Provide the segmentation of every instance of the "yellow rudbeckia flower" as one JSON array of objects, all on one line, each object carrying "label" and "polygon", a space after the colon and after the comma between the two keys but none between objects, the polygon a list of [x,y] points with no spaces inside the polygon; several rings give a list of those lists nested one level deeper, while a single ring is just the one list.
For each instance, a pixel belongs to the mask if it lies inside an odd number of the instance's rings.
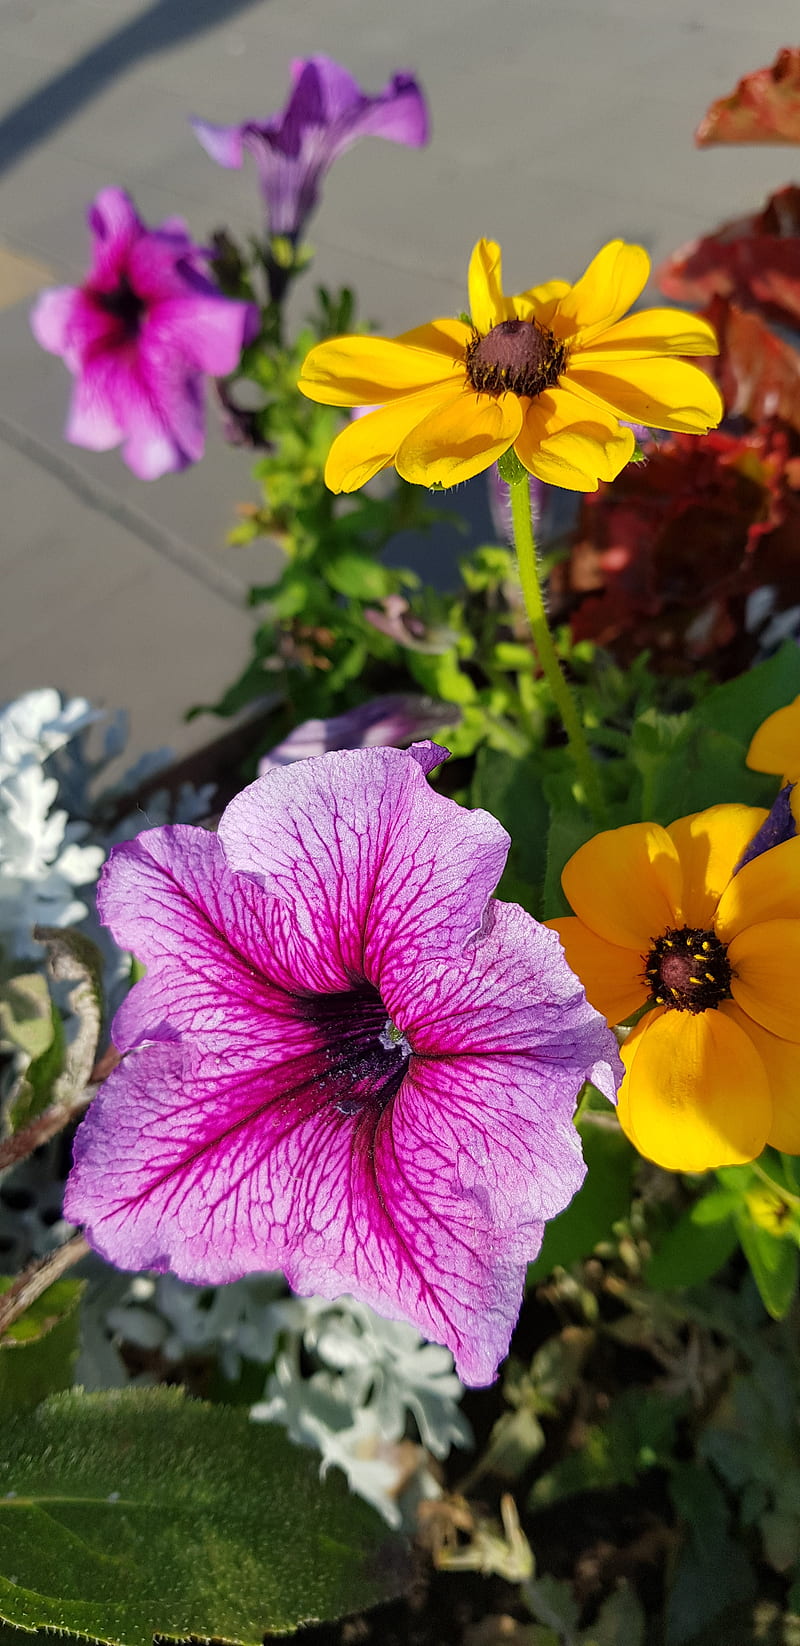
[{"label": "yellow rudbeckia flower", "polygon": [[776,711],[763,722],[754,735],[749,747],[746,759],[747,766],[756,771],[781,776],[784,782],[797,783],[800,779],[800,696],[790,704]]},{"label": "yellow rudbeckia flower", "polygon": [[630,1032],[621,1051],[626,1070],[618,1101],[620,1124],[640,1152],[668,1169],[698,1172],[755,1158],[768,1143],[788,1153],[800,1153],[800,1014],[797,981],[800,971],[800,836],[789,839],[736,867],[768,813],[756,808],[726,803],[680,819],[666,828],[653,823],[634,824],[601,833],[577,851],[563,870],[562,886],[576,915],[548,923],[559,932],[569,963],[584,984],[590,1002],[615,1024],[647,1004],[651,1007]]},{"label": "yellow rudbeckia flower", "polygon": [[451,487],[485,470],[511,447],[533,476],[567,489],[590,491],[615,478],[634,453],[634,434],[621,420],[667,430],[703,433],[720,421],[724,403],[708,374],[679,356],[714,354],[718,347],[714,330],[698,316],[663,307],[623,317],[646,285],[651,264],[643,248],[616,240],[599,252],[575,286],[556,279],[513,297],[503,295],[500,248],[494,241],[479,240],[468,268],[471,321],[441,318],[392,339],[349,335],[319,344],[307,355],[298,386],[312,400],[339,407],[379,407],[344,428],[332,445],[324,474],[332,492],[354,491],[391,463],[408,482]]}]

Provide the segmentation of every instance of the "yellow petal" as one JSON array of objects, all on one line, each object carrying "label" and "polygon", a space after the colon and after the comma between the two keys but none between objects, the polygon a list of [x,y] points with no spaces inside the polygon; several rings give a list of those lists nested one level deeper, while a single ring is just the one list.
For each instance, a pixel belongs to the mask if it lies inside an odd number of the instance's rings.
[{"label": "yellow petal", "polygon": [[463,381],[466,369],[449,354],[426,348],[411,347],[398,340],[373,337],[345,336],[321,343],[312,349],[304,361],[298,387],[310,399],[326,404],[347,407],[380,404],[448,380]]},{"label": "yellow petal", "polygon": [[498,396],[477,395],[470,389],[433,411],[407,435],[397,451],[396,464],[399,475],[413,483],[429,486],[438,483],[448,488],[469,479],[489,467],[515,440],[521,426],[522,410],[520,401],[511,393]]},{"label": "yellow petal", "polygon": [[594,413],[580,397],[561,386],[542,394],[529,404],[515,449],[521,461],[539,479],[566,489],[585,491],[596,490],[599,480],[613,480],[631,458],[635,447],[635,437],[630,429],[622,428],[614,415],[603,410]]},{"label": "yellow petal", "polygon": [[334,440],[328,455],[324,476],[326,485],[332,492],[351,492],[359,488],[394,460],[398,447],[407,434],[433,410],[458,396],[461,391],[448,385],[438,385],[384,406],[352,421]]},{"label": "yellow petal", "polygon": [[766,1142],[773,1147],[789,1154],[800,1154],[800,1047],[761,1028],[733,1002],[724,1002],[719,1009],[739,1025],[752,1041],[765,1067],[770,1087],[773,1110],[772,1124]]},{"label": "yellow petal", "polygon": [[717,387],[706,373],[692,363],[670,358],[608,360],[602,367],[595,366],[588,354],[582,352],[569,362],[566,375],[570,384],[584,390],[607,406],[623,419],[661,429],[703,434],[717,425],[723,416],[724,406]]},{"label": "yellow petal", "polygon": [[514,313],[517,318],[525,320],[536,319],[540,325],[549,326],[558,303],[570,290],[569,283],[561,280],[552,280],[511,298]]},{"label": "yellow petal", "polygon": [[504,297],[502,289],[502,255],[500,246],[494,241],[482,239],[477,242],[470,260],[468,279],[469,303],[472,322],[478,332],[485,334],[502,321],[515,317],[512,299]]},{"label": "yellow petal", "polygon": [[794,783],[800,778],[800,695],[791,704],[776,711],[765,720],[756,732],[750,744],[746,760],[747,766],[754,770],[780,776]]},{"label": "yellow petal", "polygon": [[696,315],[676,309],[665,308],[640,311],[626,317],[588,343],[578,342],[574,347],[574,359],[585,358],[598,366],[607,353],[612,365],[614,357],[641,358],[671,354],[681,355],[694,354],[707,356],[719,353],[716,332],[710,324]]},{"label": "yellow petal", "polygon": [[681,906],[684,923],[691,927],[710,929],[718,903],[742,854],[767,816],[764,809],[732,804],[721,804],[677,820],[666,829],[677,849],[681,864],[683,883]]},{"label": "yellow petal", "polygon": [[574,916],[545,922],[559,934],[568,964],[580,979],[590,1003],[613,1025],[622,1022],[646,1002],[649,989],[642,976],[642,960],[635,951],[605,942]]},{"label": "yellow petal", "polygon": [[595,257],[579,280],[560,301],[552,324],[559,337],[576,336],[579,344],[586,343],[620,319],[639,296],[647,281],[650,269],[650,259],[642,247],[615,240],[606,245]]},{"label": "yellow petal", "polygon": [[446,355],[454,360],[464,361],[467,347],[472,337],[472,329],[461,320],[445,317],[415,328],[397,336],[392,340],[403,345]]},{"label": "yellow petal", "polygon": [[640,823],[598,833],[572,856],[562,872],[562,886],[573,910],[589,928],[606,941],[634,951],[645,959],[656,937],[677,924],[681,882],[678,855],[668,833],[658,824]]},{"label": "yellow petal", "polygon": [[756,1157],[763,1148],[773,1120],[768,1075],[754,1045],[742,1028],[719,1010],[709,1010],[695,1015],[674,1010],[649,1013],[631,1032],[620,1052],[627,1071],[620,1096],[619,1121],[641,1153],[670,1171],[702,1172],[714,1167],[741,1163]]},{"label": "yellow petal", "polygon": [[715,920],[715,930],[726,943],[749,926],[779,919],[800,920],[800,837],[796,837],[762,853],[745,866],[729,883],[720,900]]},{"label": "yellow petal", "polygon": [[728,947],[728,958],[732,969],[731,992],[735,1001],[755,1022],[779,1037],[800,1043],[800,1001],[798,997],[798,977],[800,973],[800,919],[778,919],[747,928],[736,936]]}]

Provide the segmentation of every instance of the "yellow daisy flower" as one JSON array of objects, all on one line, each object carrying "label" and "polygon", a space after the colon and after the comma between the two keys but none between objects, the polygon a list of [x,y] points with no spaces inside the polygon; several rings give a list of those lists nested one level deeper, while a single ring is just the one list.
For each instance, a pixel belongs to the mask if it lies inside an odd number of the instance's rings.
[{"label": "yellow daisy flower", "polygon": [[408,482],[451,487],[486,469],[510,448],[535,477],[571,490],[590,491],[615,478],[634,453],[634,434],[620,419],[660,429],[702,434],[721,420],[724,403],[708,374],[679,356],[714,354],[718,347],[714,329],[695,315],[663,307],[623,317],[646,285],[651,264],[643,248],[615,240],[600,251],[575,286],[556,279],[513,297],[502,293],[500,246],[481,239],[473,251],[469,271],[470,321],[442,318],[391,339],[350,335],[324,342],[309,351],[298,383],[311,400],[340,407],[379,407],[343,429],[332,445],[325,472],[326,483],[333,492],[354,491],[391,463]]},{"label": "yellow daisy flower", "polygon": [[765,720],[755,733],[749,747],[746,759],[747,766],[756,771],[780,776],[785,783],[797,783],[800,779],[800,696],[791,704],[776,711]]},{"label": "yellow daisy flower", "polygon": [[626,1037],[621,1053],[626,1070],[619,1096],[619,1122],[640,1153],[669,1169],[695,1172],[751,1160],[768,1144],[791,1154],[800,1153],[800,1014],[796,984],[800,969],[800,837],[789,839],[734,870],[768,814],[759,808],[725,804],[679,819],[667,828],[653,823],[634,824],[601,833],[577,851],[563,870],[562,883],[575,915],[548,923],[559,932],[569,963],[583,983],[590,1001],[614,1025],[648,1004],[650,1008]]}]

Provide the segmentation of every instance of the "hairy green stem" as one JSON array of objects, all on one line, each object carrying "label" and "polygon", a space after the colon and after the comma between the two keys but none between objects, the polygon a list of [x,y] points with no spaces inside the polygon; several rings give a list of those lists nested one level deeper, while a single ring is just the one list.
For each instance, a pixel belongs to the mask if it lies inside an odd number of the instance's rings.
[{"label": "hairy green stem", "polygon": [[524,602],[538,659],[565,730],[573,762],[583,790],[585,800],[597,824],[602,827],[607,821],[604,800],[576,704],[561,667],[548,623],[540,579],[531,513],[528,477],[526,472],[525,478],[510,483],[510,495],[513,531]]}]

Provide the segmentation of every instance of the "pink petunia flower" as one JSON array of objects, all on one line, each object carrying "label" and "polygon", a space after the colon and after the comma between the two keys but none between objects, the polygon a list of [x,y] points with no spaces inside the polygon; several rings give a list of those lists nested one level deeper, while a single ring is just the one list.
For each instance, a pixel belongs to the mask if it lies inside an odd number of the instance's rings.
[{"label": "pink petunia flower", "polygon": [[151,230],[142,223],[127,193],[112,187],[100,191],[87,216],[93,239],[92,264],[83,286],[54,288],[41,294],[32,312],[31,323],[36,340],[49,352],[61,355],[76,380],[64,436],[74,444],[104,452],[124,441],[123,459],[138,477],[150,480],[201,459],[205,442],[204,374],[223,376],[236,369],[244,345],[259,329],[258,311],[253,305],[223,297],[208,277],[208,253],[191,241],[184,223],[174,218]]},{"label": "pink petunia flower", "polygon": [[291,93],[283,110],[264,122],[250,121],[234,126],[218,126],[195,118],[192,123],[196,136],[214,161],[226,168],[241,168],[245,150],[255,157],[270,233],[297,241],[318,202],[320,182],[336,158],[363,136],[375,135],[416,148],[428,141],[428,115],[423,95],[413,75],[397,72],[380,93],[372,97],[362,92],[354,78],[341,66],[323,54],[291,62]]},{"label": "pink petunia flower", "polygon": [[486,812],[466,810],[430,788],[425,777],[447,752],[425,742],[411,748],[337,752],[272,771],[231,801],[215,835],[191,826],[160,827],[114,849],[101,877],[99,909],[118,943],[133,950],[148,969],[115,1016],[112,1036],[124,1059],[102,1086],[78,1132],[64,1210],[106,1259],[124,1269],[169,1270],[193,1284],[217,1284],[278,1267],[296,1291],[334,1298],[347,1293],[453,1349],[461,1378],[475,1386],[490,1382],[507,1349],[521,1300],[526,1263],[539,1251],[544,1223],[565,1207],[585,1176],[573,1114],[581,1084],[591,1078],[612,1100],[621,1072],[615,1040],[566,965],[558,938],[517,907],[491,901],[510,844],[503,828]]}]

